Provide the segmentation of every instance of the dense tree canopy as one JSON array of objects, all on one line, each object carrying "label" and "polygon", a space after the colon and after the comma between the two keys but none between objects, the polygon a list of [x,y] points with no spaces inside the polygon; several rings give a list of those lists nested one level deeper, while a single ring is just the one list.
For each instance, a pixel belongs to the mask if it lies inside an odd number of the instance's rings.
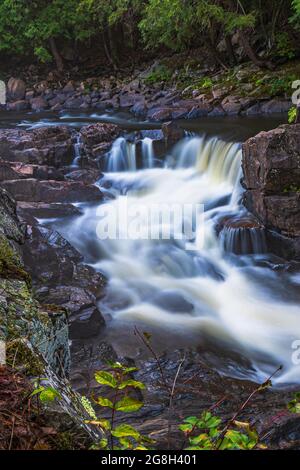
[{"label": "dense tree canopy", "polygon": [[[133,50],[147,48],[151,50],[162,47],[177,51],[182,51],[201,46],[207,47],[222,65],[230,64],[236,60],[232,44],[233,37],[238,41],[246,56],[259,66],[269,66],[275,56],[291,58],[298,54],[297,39],[300,29],[300,0],[69,0],[0,0],[0,51],[13,54],[34,55],[42,62],[55,60],[58,69],[63,70],[64,64],[59,50],[65,41],[74,44],[94,43],[96,50],[103,50],[110,64],[117,68],[120,57],[119,38]],[[227,53],[221,57],[217,47],[221,41],[225,42]]]}]

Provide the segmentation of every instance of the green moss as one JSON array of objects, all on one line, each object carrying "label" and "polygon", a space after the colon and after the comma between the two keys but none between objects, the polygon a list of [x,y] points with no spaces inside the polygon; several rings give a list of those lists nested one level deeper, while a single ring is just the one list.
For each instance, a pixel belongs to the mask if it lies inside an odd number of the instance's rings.
[{"label": "green moss", "polygon": [[283,192],[286,193],[300,193],[300,187],[295,185],[290,185],[290,186],[284,189]]},{"label": "green moss", "polygon": [[33,352],[28,345],[23,339],[20,338],[7,342],[7,364],[12,367],[22,371],[25,375],[32,376],[39,376],[43,374],[44,370],[44,366],[42,363]]},{"label": "green moss", "polygon": [[31,279],[28,273],[24,270],[19,256],[15,250],[14,250],[5,236],[0,234],[0,276],[4,278],[11,279],[24,280],[29,287],[31,284]]}]

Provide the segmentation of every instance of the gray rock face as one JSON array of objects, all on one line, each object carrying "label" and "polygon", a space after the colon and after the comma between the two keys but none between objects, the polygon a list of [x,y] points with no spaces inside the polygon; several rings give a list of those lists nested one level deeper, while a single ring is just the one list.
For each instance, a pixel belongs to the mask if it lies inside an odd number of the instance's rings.
[{"label": "gray rock face", "polygon": [[[0,277],[0,339],[23,341],[27,342],[40,353],[56,373],[67,373],[69,368],[70,354],[68,340],[68,330],[67,317],[64,310],[58,308],[54,310],[46,306],[42,307],[38,302],[34,300],[26,279],[22,279],[18,274],[24,272],[24,268],[20,254],[21,246],[25,241],[25,232],[24,227],[17,219],[15,203],[4,190],[0,188],[0,241],[1,249],[0,258],[1,262]],[[3,260],[10,265],[9,271],[1,269]],[[10,251],[8,260],[8,246]],[[5,248],[5,252],[1,251]]]},{"label": "gray rock face", "polygon": [[[275,240],[279,240],[280,236],[290,238],[295,247],[294,256],[299,257],[300,217],[300,125],[283,125],[276,129],[268,132],[262,132],[247,141],[243,147],[243,163],[245,192],[244,201],[247,208],[258,217],[267,228],[277,234]],[[289,253],[294,250],[289,249]]]}]

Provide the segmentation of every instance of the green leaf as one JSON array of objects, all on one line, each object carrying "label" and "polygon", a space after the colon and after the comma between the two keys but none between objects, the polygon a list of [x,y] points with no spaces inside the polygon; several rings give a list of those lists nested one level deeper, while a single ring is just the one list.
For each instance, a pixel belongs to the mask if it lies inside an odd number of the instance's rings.
[{"label": "green leaf", "polygon": [[135,412],[142,408],[143,407],[143,403],[131,397],[127,396],[126,396],[116,403],[115,409],[118,411],[121,411],[126,413]]},{"label": "green leaf", "polygon": [[100,371],[95,373],[95,379],[99,384],[108,386],[115,389],[116,387],[117,389],[117,381],[113,375],[113,374],[104,371]]},{"label": "green leaf", "polygon": [[101,439],[99,443],[100,449],[107,449],[108,447],[108,440],[106,438],[102,438],[104,439]]},{"label": "green leaf", "polygon": [[113,403],[108,399],[104,397],[97,397],[96,401],[100,406],[105,407],[113,408]]},{"label": "green leaf", "polygon": [[145,385],[141,382],[130,379],[125,381],[124,381],[120,384],[118,388],[121,390],[127,387],[131,387],[142,390],[145,389]]},{"label": "green leaf", "polygon": [[45,387],[41,386],[37,388],[30,394],[30,397],[32,397],[40,393],[44,390]]},{"label": "green leaf", "polygon": [[51,387],[46,387],[40,394],[40,400],[45,403],[48,402],[53,402],[56,398],[60,399],[61,397],[61,396],[58,391]]},{"label": "green leaf", "polygon": [[187,434],[191,432],[193,429],[193,425],[191,424],[185,423],[187,424],[183,424],[179,426],[179,429],[183,432]]},{"label": "green leaf", "polygon": [[192,424],[193,426],[197,425],[198,421],[199,423],[199,418],[198,418],[194,416],[190,416],[192,417],[188,417],[183,421],[186,423]]},{"label": "green leaf", "polygon": [[115,429],[112,433],[113,436],[118,438],[125,437],[132,437],[137,440],[140,438],[140,434],[136,429],[131,426],[127,424],[122,424],[115,428]]}]

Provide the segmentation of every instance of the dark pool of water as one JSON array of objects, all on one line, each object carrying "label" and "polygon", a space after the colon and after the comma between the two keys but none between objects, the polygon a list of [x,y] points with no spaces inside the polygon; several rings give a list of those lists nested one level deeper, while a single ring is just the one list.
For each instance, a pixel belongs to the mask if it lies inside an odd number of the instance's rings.
[{"label": "dark pool of water", "polygon": [[[64,125],[76,129],[89,124],[100,122],[106,122],[116,124],[125,129],[131,131],[139,130],[160,129],[162,124],[156,122],[152,122],[138,118],[127,112],[115,111],[110,111],[103,113],[94,110],[78,111],[73,110],[59,113],[53,113],[49,111],[38,113],[32,113],[0,111],[0,128],[9,128],[32,129],[45,126],[49,126]],[[266,131],[277,127],[278,125],[286,123],[287,119],[285,114],[278,115],[247,117],[220,117],[202,118],[190,120],[179,120],[177,123],[187,131],[221,137],[226,140],[233,141],[245,141],[245,140],[261,131]]]}]

